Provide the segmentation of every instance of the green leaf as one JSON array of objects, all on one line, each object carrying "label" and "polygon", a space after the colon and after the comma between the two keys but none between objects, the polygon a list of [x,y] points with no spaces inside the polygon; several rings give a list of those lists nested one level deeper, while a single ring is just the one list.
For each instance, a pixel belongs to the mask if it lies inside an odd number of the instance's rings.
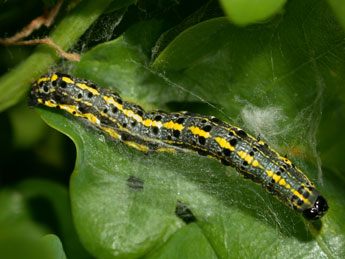
[{"label": "green leaf", "polygon": [[239,25],[246,25],[252,23],[258,22],[266,19],[277,13],[283,6],[287,0],[260,0],[262,1],[254,0],[220,0],[221,3],[225,12],[229,16],[230,20]]},{"label": "green leaf", "polygon": [[[73,214],[76,227],[83,244],[96,258],[179,257],[178,249],[183,249],[187,258],[197,258],[199,254],[184,247],[185,242],[203,241],[204,254],[224,258],[254,258],[268,254],[278,258],[309,257],[311,253],[329,257],[340,257],[345,253],[344,200],[344,179],[341,153],[344,141],[344,91],[343,86],[345,71],[344,33],[335,20],[331,11],[324,2],[302,1],[290,1],[281,20],[262,25],[239,28],[231,24],[224,18],[212,19],[198,24],[182,32],[151,63],[150,54],[162,28],[158,21],[138,23],[117,39],[97,46],[83,55],[73,74],[93,81],[103,87],[115,89],[127,100],[133,101],[148,109],[187,110],[199,113],[216,115],[260,137],[281,153],[286,154],[316,183],[319,190],[329,200],[330,210],[320,222],[307,222],[298,214],[267,194],[260,186],[241,178],[234,170],[223,166],[216,161],[188,153],[144,153],[112,140],[86,123],[62,112],[42,109],[42,116],[48,124],[69,136],[77,146],[77,160],[70,187]],[[187,206],[196,218],[194,223],[187,225],[175,212],[178,201]],[[143,188],[131,188],[131,178],[143,182]]]},{"label": "green leaf", "polygon": [[[181,229],[177,231],[165,245],[154,254],[146,257],[153,259],[164,258],[177,258],[203,258],[207,259],[218,258],[214,252],[208,241],[196,223],[192,223]],[[189,241],[193,240],[193,242]]]},{"label": "green leaf", "polygon": [[[20,193],[21,197],[30,211],[31,214],[38,216],[38,218],[47,218],[52,221],[56,221],[60,236],[61,239],[64,244],[64,248],[69,255],[70,256],[76,258],[88,258],[88,255],[81,245],[76,233],[72,220],[71,210],[69,202],[68,191],[64,186],[51,181],[36,179],[31,179],[22,182],[16,186],[16,191]],[[50,252],[52,245],[56,246],[56,240],[52,237],[39,241],[46,244]],[[31,205],[36,203],[36,207]],[[46,210],[42,213],[42,209]]]},{"label": "green leaf", "polygon": [[45,236],[41,239],[42,245],[46,246],[50,253],[50,257],[48,258],[55,259],[66,259],[66,256],[63,250],[62,244],[60,240],[56,235],[50,234]]},{"label": "green leaf", "polygon": [[[55,200],[53,205],[60,215],[61,225],[63,234],[68,234],[67,238],[69,242],[66,246],[74,245],[70,252],[75,255],[87,255],[84,253],[76,252],[80,247],[79,243],[75,242],[76,238],[71,221],[70,211],[68,205],[67,192],[58,185],[49,181],[37,180],[31,180],[23,182],[12,189],[2,189],[0,193],[0,254],[1,258],[60,258],[65,258],[61,243],[58,237],[54,235],[47,235],[42,238],[48,231],[47,226],[43,226],[40,222],[35,221],[33,217],[34,211],[32,204],[33,200],[38,197],[50,196],[50,200]],[[44,211],[39,211],[41,217],[47,214],[47,206]],[[38,190],[33,186],[40,187]]]},{"label": "green leaf", "polygon": [[333,9],[335,13],[337,18],[338,18],[340,24],[345,28],[345,1],[343,0],[328,0],[328,1],[330,5]]}]

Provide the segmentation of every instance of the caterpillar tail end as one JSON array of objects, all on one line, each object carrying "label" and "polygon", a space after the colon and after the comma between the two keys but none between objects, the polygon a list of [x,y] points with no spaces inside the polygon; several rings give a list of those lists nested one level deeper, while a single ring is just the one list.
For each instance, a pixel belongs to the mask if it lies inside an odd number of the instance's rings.
[{"label": "caterpillar tail end", "polygon": [[30,108],[34,108],[39,105],[39,104],[37,100],[37,83],[35,82],[34,84],[33,82],[29,95],[28,105]]},{"label": "caterpillar tail end", "polygon": [[316,220],[320,219],[323,215],[325,215],[328,210],[329,207],[327,202],[325,198],[323,196],[319,195],[316,200],[313,207],[306,209],[303,211],[303,215],[306,219],[311,220]]}]

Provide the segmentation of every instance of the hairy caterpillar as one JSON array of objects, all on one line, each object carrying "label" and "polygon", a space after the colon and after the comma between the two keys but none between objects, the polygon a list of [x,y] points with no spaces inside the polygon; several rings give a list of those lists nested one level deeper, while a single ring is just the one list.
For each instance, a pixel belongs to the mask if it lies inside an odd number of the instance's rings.
[{"label": "hairy caterpillar", "polygon": [[147,112],[135,104],[123,101],[119,95],[113,91],[101,88],[90,81],[59,73],[52,73],[43,76],[32,85],[30,96],[30,106],[34,107],[40,104],[50,107],[59,108],[66,111],[74,116],[83,118],[113,138],[142,151],[173,152],[177,150],[196,152],[201,155],[217,159],[223,164],[227,166],[235,167],[240,174],[262,185],[271,194],[275,196],[294,210],[301,212],[305,218],[312,220],[320,219],[328,211],[328,205],[326,200],[314,187],[310,181],[290,160],[281,156],[264,142],[253,137],[237,127],[233,126],[214,117],[210,117],[184,112],[167,113],[159,111]]}]

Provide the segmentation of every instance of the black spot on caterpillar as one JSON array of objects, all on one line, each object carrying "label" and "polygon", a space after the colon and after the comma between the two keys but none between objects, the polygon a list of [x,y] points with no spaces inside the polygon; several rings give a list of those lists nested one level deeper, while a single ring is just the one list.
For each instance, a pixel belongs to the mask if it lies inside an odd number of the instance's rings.
[{"label": "black spot on caterpillar", "polygon": [[30,93],[30,106],[44,105],[48,107],[59,108],[66,111],[74,116],[88,120],[94,126],[103,131],[111,137],[142,151],[170,152],[181,151],[190,151],[216,159],[225,165],[235,167],[240,174],[247,178],[259,183],[270,193],[286,204],[292,209],[301,212],[306,219],[315,220],[321,218],[328,210],[327,202],[301,170],[294,166],[290,160],[281,156],[264,142],[255,138],[239,128],[214,117],[210,117],[184,112],[165,113],[160,111],[148,112],[144,111],[141,107],[135,104],[123,101],[117,93],[108,89],[101,88],[89,81],[58,73],[52,73],[43,76],[33,84]]}]

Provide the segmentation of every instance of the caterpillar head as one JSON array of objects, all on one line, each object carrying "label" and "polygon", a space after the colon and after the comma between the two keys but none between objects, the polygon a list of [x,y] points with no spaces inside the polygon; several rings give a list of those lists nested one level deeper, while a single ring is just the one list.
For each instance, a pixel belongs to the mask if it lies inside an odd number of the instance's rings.
[{"label": "caterpillar head", "polygon": [[323,196],[319,195],[315,201],[313,207],[306,209],[302,212],[304,217],[309,220],[317,220],[321,218],[327,211],[329,207],[327,202],[326,200]]}]

